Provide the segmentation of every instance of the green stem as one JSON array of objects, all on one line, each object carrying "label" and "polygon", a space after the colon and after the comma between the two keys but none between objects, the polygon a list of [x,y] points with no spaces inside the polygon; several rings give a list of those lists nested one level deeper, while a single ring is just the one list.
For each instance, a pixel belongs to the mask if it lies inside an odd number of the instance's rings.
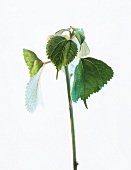
[{"label": "green stem", "polygon": [[71,91],[70,88],[70,78],[68,70],[68,66],[65,66],[66,81],[67,85],[68,98],[69,106],[70,118],[71,128],[72,142],[73,156],[73,167],[74,169],[72,170],[77,170],[77,166],[78,164],[76,160],[76,152],[75,137],[75,131],[74,124],[73,111],[72,102],[70,92]]}]

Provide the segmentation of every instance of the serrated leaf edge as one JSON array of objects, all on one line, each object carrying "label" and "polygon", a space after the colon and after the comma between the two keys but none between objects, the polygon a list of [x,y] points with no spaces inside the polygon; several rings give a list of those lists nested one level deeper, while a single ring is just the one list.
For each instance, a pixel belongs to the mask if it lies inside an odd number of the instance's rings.
[{"label": "serrated leaf edge", "polygon": [[[40,85],[40,80],[44,65],[39,69],[38,73],[33,76],[33,77],[32,76],[26,86],[25,93],[25,104],[26,108],[29,113],[33,113],[36,109],[39,103],[38,99],[37,98],[37,102],[33,110],[30,110],[29,105],[28,107],[29,101],[27,104],[27,97],[28,99],[27,92],[28,86],[30,83],[32,79],[36,76],[37,76],[37,74],[40,74],[38,78],[37,85],[37,93],[36,91],[37,95],[38,98],[38,96]],[[33,92],[34,92],[34,91],[33,90]],[[30,99],[29,100],[30,102]]]},{"label": "serrated leaf edge", "polygon": [[[71,100],[75,103],[77,103],[79,99],[83,100],[85,105],[86,108],[88,108],[86,102],[86,100],[93,94],[97,93],[102,89],[98,89],[100,90],[90,93],[90,94],[87,99],[85,99],[84,101],[81,97],[74,101],[75,100]],[[112,71],[112,77],[105,82],[101,88],[102,88],[106,85],[107,85],[108,82],[113,78],[114,74],[114,73],[113,69],[109,66],[108,66]],[[90,62],[98,69],[96,70],[100,70],[94,65],[94,62],[93,64],[90,60],[89,62]],[[106,64],[106,63],[102,61],[102,62]],[[90,58],[92,58],[91,56]],[[85,59],[84,57],[83,59]],[[98,59],[97,58],[97,60],[98,60]],[[79,64],[79,63],[78,62],[78,64]],[[100,76],[101,76],[101,75],[100,74]],[[102,78],[101,77],[101,79],[102,79]]]},{"label": "serrated leaf edge", "polygon": [[[23,48],[23,52],[24,60],[26,64],[29,71],[30,76],[32,79],[33,75],[32,77],[32,72],[31,71],[33,70],[29,68],[31,67],[26,63],[29,63],[25,60],[24,51],[28,51],[32,53],[34,53],[34,54],[37,58],[38,59],[34,60],[32,67],[33,69],[33,66],[36,60],[37,61],[41,61],[43,63],[38,57],[35,52],[32,51],[27,49]],[[34,75],[36,75],[39,71],[41,68],[39,68],[38,72]],[[42,66],[41,65],[41,67],[42,67]]]}]

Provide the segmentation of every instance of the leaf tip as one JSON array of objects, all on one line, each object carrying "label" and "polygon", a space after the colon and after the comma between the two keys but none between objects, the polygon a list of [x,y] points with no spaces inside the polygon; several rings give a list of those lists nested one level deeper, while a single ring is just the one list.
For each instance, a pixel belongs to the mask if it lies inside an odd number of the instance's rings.
[{"label": "leaf tip", "polygon": [[85,99],[84,101],[83,99],[85,107],[88,109],[88,107]]},{"label": "leaf tip", "polygon": [[27,49],[23,48],[23,53],[27,51]]}]

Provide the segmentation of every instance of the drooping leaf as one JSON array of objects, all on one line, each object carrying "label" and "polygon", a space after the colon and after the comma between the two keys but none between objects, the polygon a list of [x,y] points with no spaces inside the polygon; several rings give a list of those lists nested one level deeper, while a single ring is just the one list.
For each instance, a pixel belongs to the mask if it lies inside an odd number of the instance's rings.
[{"label": "drooping leaf", "polygon": [[68,64],[74,59],[77,54],[77,45],[71,40],[67,40],[65,37],[61,36],[55,36],[53,37],[47,42],[46,51],[48,58],[49,59],[53,62],[56,67],[57,71],[57,77],[58,75],[58,71],[61,70],[62,67]]},{"label": "drooping leaf", "polygon": [[42,67],[43,63],[37,56],[35,53],[29,50],[25,49],[23,49],[23,53],[25,61],[28,67],[30,73],[30,77],[33,77],[36,73],[37,75],[37,73],[41,67]]},{"label": "drooping leaf", "polygon": [[83,29],[79,29],[78,31],[78,29],[74,29],[74,34],[75,36],[78,40],[80,44],[80,45],[84,42],[85,38],[84,32]]},{"label": "drooping leaf", "polygon": [[40,69],[37,74],[30,78],[29,83],[27,85],[26,89],[25,100],[26,106],[28,111],[32,113],[33,112],[34,112],[38,104],[42,103],[42,99],[40,85],[40,78],[43,68],[43,67],[41,68]]},{"label": "drooping leaf", "polygon": [[58,31],[54,34],[57,36],[59,36],[63,34],[64,32],[70,30],[68,29],[62,29]]},{"label": "drooping leaf", "polygon": [[98,92],[104,85],[105,84],[113,77],[113,72],[112,68],[107,65],[107,64],[100,60],[95,59],[90,57],[85,58],[81,59],[79,63],[76,67],[74,75],[74,80],[72,88],[71,97],[72,95],[72,100],[75,102],[77,102],[80,97],[84,102],[85,106],[87,107],[86,103],[86,99],[92,94]]},{"label": "drooping leaf", "polygon": [[88,54],[89,56],[90,51],[88,46],[87,45],[85,41],[81,44],[80,49],[81,50],[79,50],[77,55],[79,58],[86,57]]}]

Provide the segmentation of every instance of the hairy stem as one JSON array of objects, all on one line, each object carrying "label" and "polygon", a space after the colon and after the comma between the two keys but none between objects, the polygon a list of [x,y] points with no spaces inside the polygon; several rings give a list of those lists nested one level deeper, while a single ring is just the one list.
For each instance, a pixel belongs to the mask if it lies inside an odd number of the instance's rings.
[{"label": "hairy stem", "polygon": [[68,100],[69,104],[70,119],[71,127],[72,144],[73,158],[73,167],[74,169],[72,170],[77,170],[77,166],[78,164],[76,160],[76,151],[75,136],[75,129],[74,124],[73,111],[72,102],[70,92],[70,78],[68,70],[68,66],[65,66],[66,81],[67,85]]}]

